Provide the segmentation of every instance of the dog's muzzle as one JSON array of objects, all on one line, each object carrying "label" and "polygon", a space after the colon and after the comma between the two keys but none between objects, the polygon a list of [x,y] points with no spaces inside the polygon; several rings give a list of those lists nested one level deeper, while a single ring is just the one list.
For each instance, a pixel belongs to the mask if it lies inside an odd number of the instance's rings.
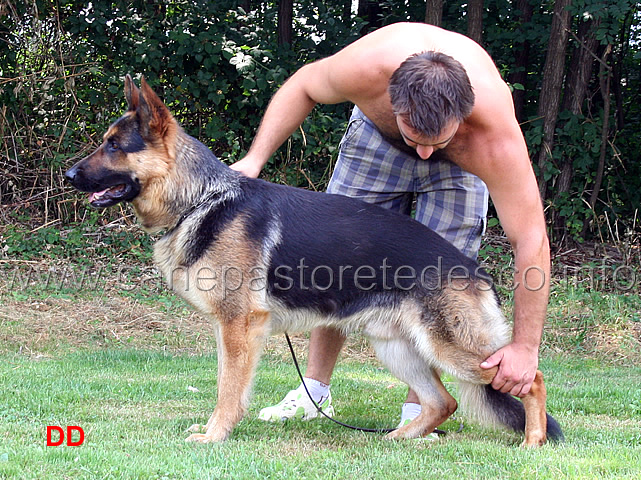
[{"label": "dog's muzzle", "polygon": [[65,172],[65,178],[73,187],[80,191],[90,193],[88,200],[91,206],[98,208],[106,208],[117,204],[124,201],[132,201],[140,192],[140,186],[139,182],[126,173],[105,170],[101,170],[94,174],[89,175],[83,170],[82,160]]}]

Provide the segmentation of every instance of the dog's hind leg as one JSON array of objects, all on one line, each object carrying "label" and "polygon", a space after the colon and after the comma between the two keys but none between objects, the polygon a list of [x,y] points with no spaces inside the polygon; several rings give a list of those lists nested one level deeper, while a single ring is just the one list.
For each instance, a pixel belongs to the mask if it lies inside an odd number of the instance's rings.
[{"label": "dog's hind leg", "polygon": [[421,407],[421,414],[406,425],[388,434],[385,438],[392,439],[403,439],[416,438],[429,435],[438,426],[449,418],[457,408],[457,402],[447,391],[442,383],[438,372],[429,365],[424,360],[409,341],[402,339],[370,339],[381,362],[398,378],[410,386],[417,394]]},{"label": "dog's hind leg", "polygon": [[[439,310],[432,308],[424,318],[433,333],[429,339],[438,367],[452,374],[461,381],[459,388],[461,407],[484,424],[505,426],[519,432],[525,431],[524,446],[536,446],[544,444],[547,438],[562,439],[562,433],[558,423],[546,413],[546,391],[541,371],[537,371],[530,392],[519,401],[510,395],[494,390],[490,385],[499,368],[483,369],[479,366],[489,355],[508,342],[507,325],[492,291],[472,289],[462,290],[446,289],[442,292],[441,297],[431,304],[438,306]],[[446,337],[447,342],[437,341]]]},{"label": "dog's hind leg", "polygon": [[490,384],[497,368],[489,370],[478,370],[477,383],[462,382],[459,386],[461,394],[461,403],[466,411],[485,424],[503,425],[517,431],[525,433],[525,438],[522,444],[523,447],[536,447],[545,444],[549,436],[552,440],[561,440],[563,436],[558,423],[546,411],[546,390],[543,380],[543,374],[537,370],[534,382],[528,394],[521,398],[519,402],[516,398],[493,389]]},{"label": "dog's hind leg", "polygon": [[522,402],[524,406],[526,419],[525,426],[525,439],[522,446],[527,447],[534,447],[543,445],[547,439],[547,425],[546,402],[547,395],[542,372],[537,370],[534,382],[529,393],[522,398]]},{"label": "dog's hind leg", "polygon": [[[246,412],[249,400],[256,366],[260,357],[264,338],[268,330],[269,318],[269,312],[253,312],[246,316],[239,317],[219,324],[217,338],[218,364],[218,402],[205,428],[205,433],[194,433],[188,437],[187,441],[206,443],[223,441],[228,437],[234,427],[242,418]],[[188,430],[196,431],[202,428],[195,424]]]}]

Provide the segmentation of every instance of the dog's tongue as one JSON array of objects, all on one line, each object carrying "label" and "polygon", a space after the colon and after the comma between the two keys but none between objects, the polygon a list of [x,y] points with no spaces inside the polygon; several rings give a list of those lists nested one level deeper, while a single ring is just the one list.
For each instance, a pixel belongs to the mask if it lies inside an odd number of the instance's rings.
[{"label": "dog's tongue", "polygon": [[109,188],[99,192],[94,192],[89,195],[89,201],[90,203],[96,200],[97,200],[105,194],[109,189]]}]

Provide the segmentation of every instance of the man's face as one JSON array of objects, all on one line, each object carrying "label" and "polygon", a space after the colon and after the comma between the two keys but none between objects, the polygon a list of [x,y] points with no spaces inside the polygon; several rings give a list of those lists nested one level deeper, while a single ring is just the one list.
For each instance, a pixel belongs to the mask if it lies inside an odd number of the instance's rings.
[{"label": "man's face", "polygon": [[415,149],[420,158],[426,160],[437,150],[445,148],[453,138],[458,130],[460,123],[452,120],[436,137],[428,137],[411,127],[400,115],[396,115],[396,121],[400,132],[406,144]]}]

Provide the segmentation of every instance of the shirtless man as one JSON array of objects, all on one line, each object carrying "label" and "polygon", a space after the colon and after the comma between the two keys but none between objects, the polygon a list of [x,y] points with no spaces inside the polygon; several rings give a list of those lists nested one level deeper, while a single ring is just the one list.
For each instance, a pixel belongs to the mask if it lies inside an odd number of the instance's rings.
[{"label": "shirtless man", "polygon": [[[356,105],[341,145],[338,161],[327,191],[356,197],[409,214],[416,199],[416,219],[435,230],[472,258],[477,256],[485,220],[488,190],[515,255],[514,325],[512,342],[489,357],[480,367],[499,367],[491,385],[497,390],[521,397],[529,392],[538,366],[538,353],[549,295],[550,255],[543,210],[525,141],[514,114],[511,93],[488,54],[476,43],[462,35],[425,24],[401,23],[384,27],[352,43],[334,55],[300,68],[274,95],[248,154],[231,167],[255,178],[269,158],[301,124],[316,104],[332,104],[349,101]],[[333,412],[328,384],[345,337],[335,330],[319,329],[312,331],[306,377],[312,394],[326,411]],[[266,421],[291,417],[314,418],[317,412],[300,387],[275,406],[263,409],[259,416]],[[402,411],[401,426],[421,412],[417,398],[411,390]],[[423,83],[415,81],[416,75],[431,79]]]}]

